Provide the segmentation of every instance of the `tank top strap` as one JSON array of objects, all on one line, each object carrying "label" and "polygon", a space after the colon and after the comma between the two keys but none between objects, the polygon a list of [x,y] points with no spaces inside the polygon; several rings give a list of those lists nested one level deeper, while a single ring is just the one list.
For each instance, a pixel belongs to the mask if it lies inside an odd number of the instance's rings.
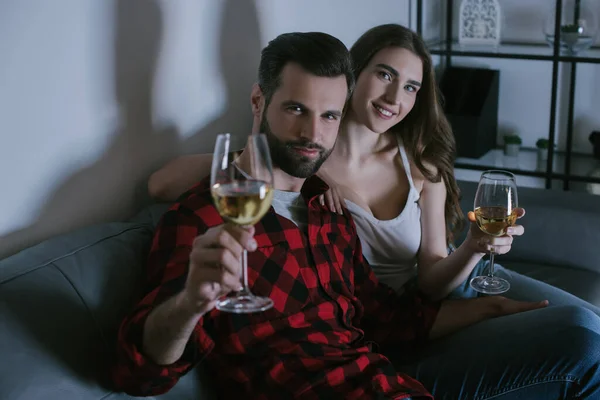
[{"label": "tank top strap", "polygon": [[398,143],[399,150],[403,163],[404,169],[406,173],[411,189],[416,190],[413,180],[411,172],[411,168],[402,140],[399,135],[396,135]]}]

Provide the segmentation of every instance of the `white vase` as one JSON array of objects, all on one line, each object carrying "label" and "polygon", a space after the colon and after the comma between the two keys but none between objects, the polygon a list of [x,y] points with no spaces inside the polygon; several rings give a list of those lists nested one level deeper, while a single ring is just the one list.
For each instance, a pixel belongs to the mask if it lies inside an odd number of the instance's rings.
[{"label": "white vase", "polygon": [[[586,188],[587,191],[592,194],[596,195],[600,195],[600,184],[598,183],[587,183]],[[596,178],[600,178],[600,164],[594,168],[588,175],[589,177]]]},{"label": "white vase", "polygon": [[518,156],[520,148],[520,145],[518,144],[505,144],[504,151],[505,155],[508,156],[514,157]]},{"label": "white vase", "polygon": [[537,151],[537,156],[538,160],[542,161],[546,161],[548,157],[548,149],[546,148],[538,148]]}]

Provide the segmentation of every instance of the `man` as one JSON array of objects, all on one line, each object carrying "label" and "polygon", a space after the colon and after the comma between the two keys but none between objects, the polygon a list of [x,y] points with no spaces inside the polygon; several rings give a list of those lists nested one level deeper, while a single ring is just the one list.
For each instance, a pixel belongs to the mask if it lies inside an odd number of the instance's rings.
[{"label": "man", "polygon": [[[360,243],[350,216],[330,213],[317,199],[328,187],[314,175],[333,147],[343,112],[354,83],[348,51],[340,41],[324,33],[292,33],[278,36],[262,51],[258,83],[252,89],[253,132],[266,132],[274,161],[275,196],[272,209],[254,228],[244,229],[225,224],[213,206],[207,179],[189,191],[163,217],[156,232],[148,264],[147,293],[123,323],[119,332],[118,363],[113,374],[117,387],[134,395],[156,395],[167,391],[200,360],[208,364],[224,398],[261,398],[428,399],[433,397],[423,385],[409,375],[400,373],[382,352],[392,348],[397,363],[414,361],[425,342],[490,317],[538,308],[539,303],[520,303],[497,297],[430,304],[414,292],[400,295],[378,282],[362,255]],[[516,379],[501,369],[469,374],[469,380],[455,377],[464,371],[435,371],[442,379],[430,385],[441,396],[462,397],[457,393],[480,394],[479,387],[491,393],[508,379],[515,389],[532,386],[540,378],[535,374]],[[243,315],[220,312],[213,307],[218,297],[240,287],[240,259],[243,247],[248,250],[249,282],[252,293],[272,298],[275,307],[262,313]],[[596,375],[588,373],[595,364],[588,362],[574,370],[579,353],[566,359],[567,348],[556,353],[568,368],[555,372],[559,375],[570,374],[577,380],[576,390],[581,391],[599,382]],[[600,349],[598,334],[576,334],[571,341],[586,340],[586,345],[576,349]],[[244,152],[236,161],[242,171],[250,165]],[[527,359],[516,363],[527,371]],[[503,384],[497,394],[510,391]],[[429,362],[422,369],[436,368]]]}]

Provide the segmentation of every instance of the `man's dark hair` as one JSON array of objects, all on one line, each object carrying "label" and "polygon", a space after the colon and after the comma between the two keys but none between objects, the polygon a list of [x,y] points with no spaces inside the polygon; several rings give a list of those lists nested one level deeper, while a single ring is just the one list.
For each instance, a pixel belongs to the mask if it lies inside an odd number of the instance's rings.
[{"label": "man's dark hair", "polygon": [[349,99],[355,84],[350,55],[346,46],[338,39],[328,34],[320,32],[293,32],[282,34],[270,41],[268,45],[262,50],[258,74],[258,83],[265,97],[265,105],[269,104],[272,96],[281,83],[280,77],[283,69],[288,63],[295,63],[311,74],[321,77],[337,77],[342,75],[346,77]]}]

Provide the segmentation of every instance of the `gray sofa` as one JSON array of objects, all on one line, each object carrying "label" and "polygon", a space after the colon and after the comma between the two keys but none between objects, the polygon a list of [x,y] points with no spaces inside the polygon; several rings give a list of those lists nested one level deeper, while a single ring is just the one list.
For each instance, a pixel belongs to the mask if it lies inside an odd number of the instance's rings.
[{"label": "gray sofa", "polygon": [[[129,399],[127,395],[112,392],[107,372],[113,359],[116,329],[119,321],[139,295],[139,285],[154,226],[165,209],[166,205],[155,205],[143,211],[130,221],[97,225],[54,238],[0,261],[0,384],[0,399],[15,400],[53,399],[72,400]],[[499,262],[520,272],[558,286],[600,306],[600,255],[600,198],[582,194],[520,189],[520,202],[528,211],[522,222],[527,226],[527,234],[515,242],[512,252],[500,258]],[[159,399],[213,399],[215,391],[207,374],[200,366]],[[472,183],[461,182],[464,210],[471,209],[476,186]]]}]

